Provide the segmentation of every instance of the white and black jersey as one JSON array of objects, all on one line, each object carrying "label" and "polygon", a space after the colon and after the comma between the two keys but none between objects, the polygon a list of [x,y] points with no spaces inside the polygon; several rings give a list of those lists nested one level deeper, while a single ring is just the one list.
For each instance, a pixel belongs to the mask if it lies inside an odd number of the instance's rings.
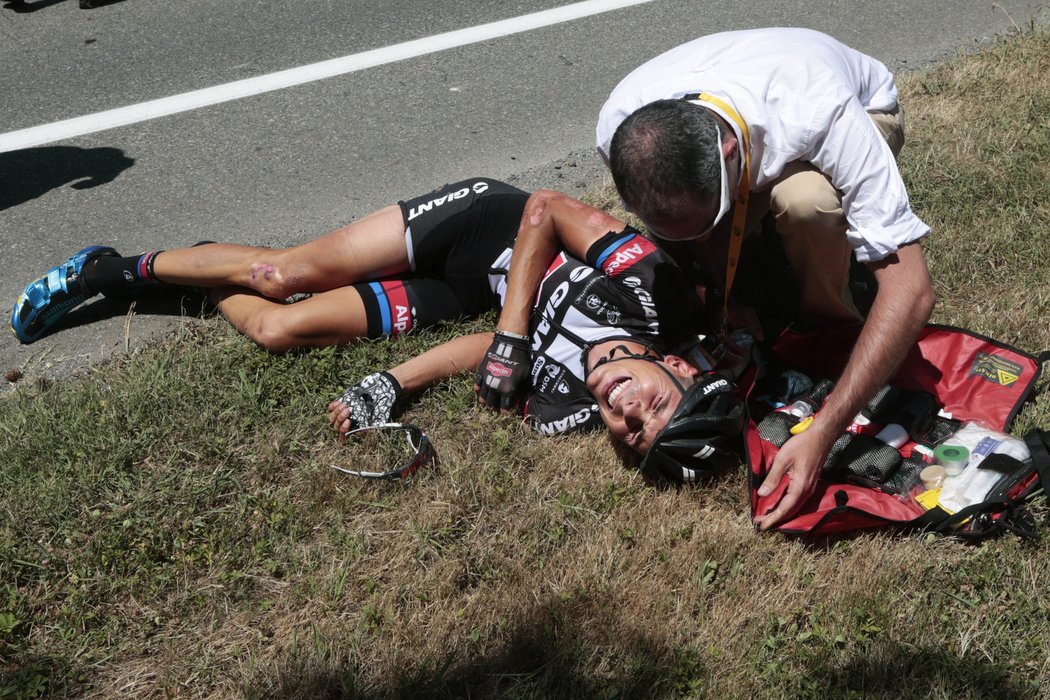
[{"label": "white and black jersey", "polygon": [[[612,338],[636,338],[667,352],[695,335],[696,304],[681,272],[669,256],[630,227],[620,232],[609,232],[589,248],[584,262],[562,252],[549,268],[539,290],[530,325],[532,344],[532,394],[525,410],[535,428],[547,435],[603,426],[584,381],[584,353],[586,345]],[[503,306],[515,238],[529,194],[510,185],[486,178],[471,178],[399,203],[405,221],[410,273],[397,277],[354,284],[364,302],[370,337],[398,334],[447,320],[473,316]]]},{"label": "white and black jersey", "polygon": [[563,252],[557,256],[548,270],[539,290],[531,321],[532,357],[531,379],[533,392],[525,411],[535,428],[546,435],[603,427],[597,408],[584,382],[585,348],[601,341],[618,338],[636,339],[668,351],[695,336],[696,303],[678,267],[667,255],[631,227],[619,232],[609,232],[589,248],[585,263]]}]

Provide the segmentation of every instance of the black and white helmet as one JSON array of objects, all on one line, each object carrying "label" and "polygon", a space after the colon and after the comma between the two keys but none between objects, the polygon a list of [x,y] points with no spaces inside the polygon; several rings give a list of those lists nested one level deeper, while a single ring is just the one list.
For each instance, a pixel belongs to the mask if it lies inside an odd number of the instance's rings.
[{"label": "black and white helmet", "polygon": [[745,407],[732,382],[718,374],[710,373],[700,377],[696,383],[684,390],[681,401],[665,427],[657,434],[642,461],[642,469],[651,474],[657,474],[672,481],[690,483],[713,471],[737,464],[745,418]]}]

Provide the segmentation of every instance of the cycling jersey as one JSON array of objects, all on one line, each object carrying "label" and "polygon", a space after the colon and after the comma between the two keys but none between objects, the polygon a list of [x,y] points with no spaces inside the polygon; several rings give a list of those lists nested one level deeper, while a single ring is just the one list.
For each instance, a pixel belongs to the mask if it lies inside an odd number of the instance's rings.
[{"label": "cycling jersey", "polygon": [[[588,345],[616,338],[635,339],[667,352],[695,337],[696,300],[672,258],[629,226],[622,231],[608,233],[591,245],[583,261],[563,252],[551,264],[539,288],[530,323],[532,393],[525,410],[532,427],[547,435],[603,427],[598,409],[585,384],[585,352]],[[405,277],[357,284],[366,308],[370,336],[397,333],[502,306],[517,231],[528,194],[498,181],[475,178],[444,187],[429,194],[399,203],[406,221],[406,241],[413,273]]]},{"label": "cycling jersey", "polygon": [[597,406],[585,384],[585,353],[589,346],[609,339],[624,338],[638,340],[667,351],[696,337],[692,319],[697,317],[693,298],[677,266],[660,249],[629,226],[624,231],[608,233],[589,247],[585,263],[563,252],[551,264],[540,287],[530,325],[532,360],[531,375],[532,393],[524,411],[535,429],[547,435],[603,427]]}]

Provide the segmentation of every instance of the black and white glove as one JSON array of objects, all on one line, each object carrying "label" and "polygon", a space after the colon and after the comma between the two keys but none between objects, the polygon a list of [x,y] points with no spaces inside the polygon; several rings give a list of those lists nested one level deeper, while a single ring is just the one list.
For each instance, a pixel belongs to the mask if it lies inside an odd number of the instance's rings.
[{"label": "black and white glove", "polygon": [[496,331],[492,343],[486,353],[476,373],[475,382],[479,400],[492,410],[506,410],[517,409],[528,389],[530,365],[530,351],[527,337]]},{"label": "black and white glove", "polygon": [[350,412],[349,419],[349,430],[377,425],[390,422],[399,416],[404,407],[404,392],[395,378],[386,371],[367,376],[358,383],[348,387],[337,400],[347,406]]}]

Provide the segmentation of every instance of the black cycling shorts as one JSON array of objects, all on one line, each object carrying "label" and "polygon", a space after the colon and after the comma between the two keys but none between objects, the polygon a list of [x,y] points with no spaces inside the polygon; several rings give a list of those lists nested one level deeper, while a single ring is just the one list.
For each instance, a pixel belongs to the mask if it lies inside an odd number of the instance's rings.
[{"label": "black cycling shorts", "polygon": [[354,285],[365,303],[369,338],[400,334],[417,327],[426,327],[442,321],[477,315],[498,307],[498,296],[493,292],[489,277],[496,259],[513,246],[528,193],[502,182],[486,178],[473,178],[445,186],[421,197],[398,202],[405,221],[408,256],[412,272],[402,277]]},{"label": "black cycling shorts", "polygon": [[421,278],[411,278],[375,281],[353,285],[363,300],[367,321],[367,337],[372,338],[403,334],[415,328],[425,328],[443,321],[456,319],[465,316],[462,305],[447,284],[441,280]]}]

